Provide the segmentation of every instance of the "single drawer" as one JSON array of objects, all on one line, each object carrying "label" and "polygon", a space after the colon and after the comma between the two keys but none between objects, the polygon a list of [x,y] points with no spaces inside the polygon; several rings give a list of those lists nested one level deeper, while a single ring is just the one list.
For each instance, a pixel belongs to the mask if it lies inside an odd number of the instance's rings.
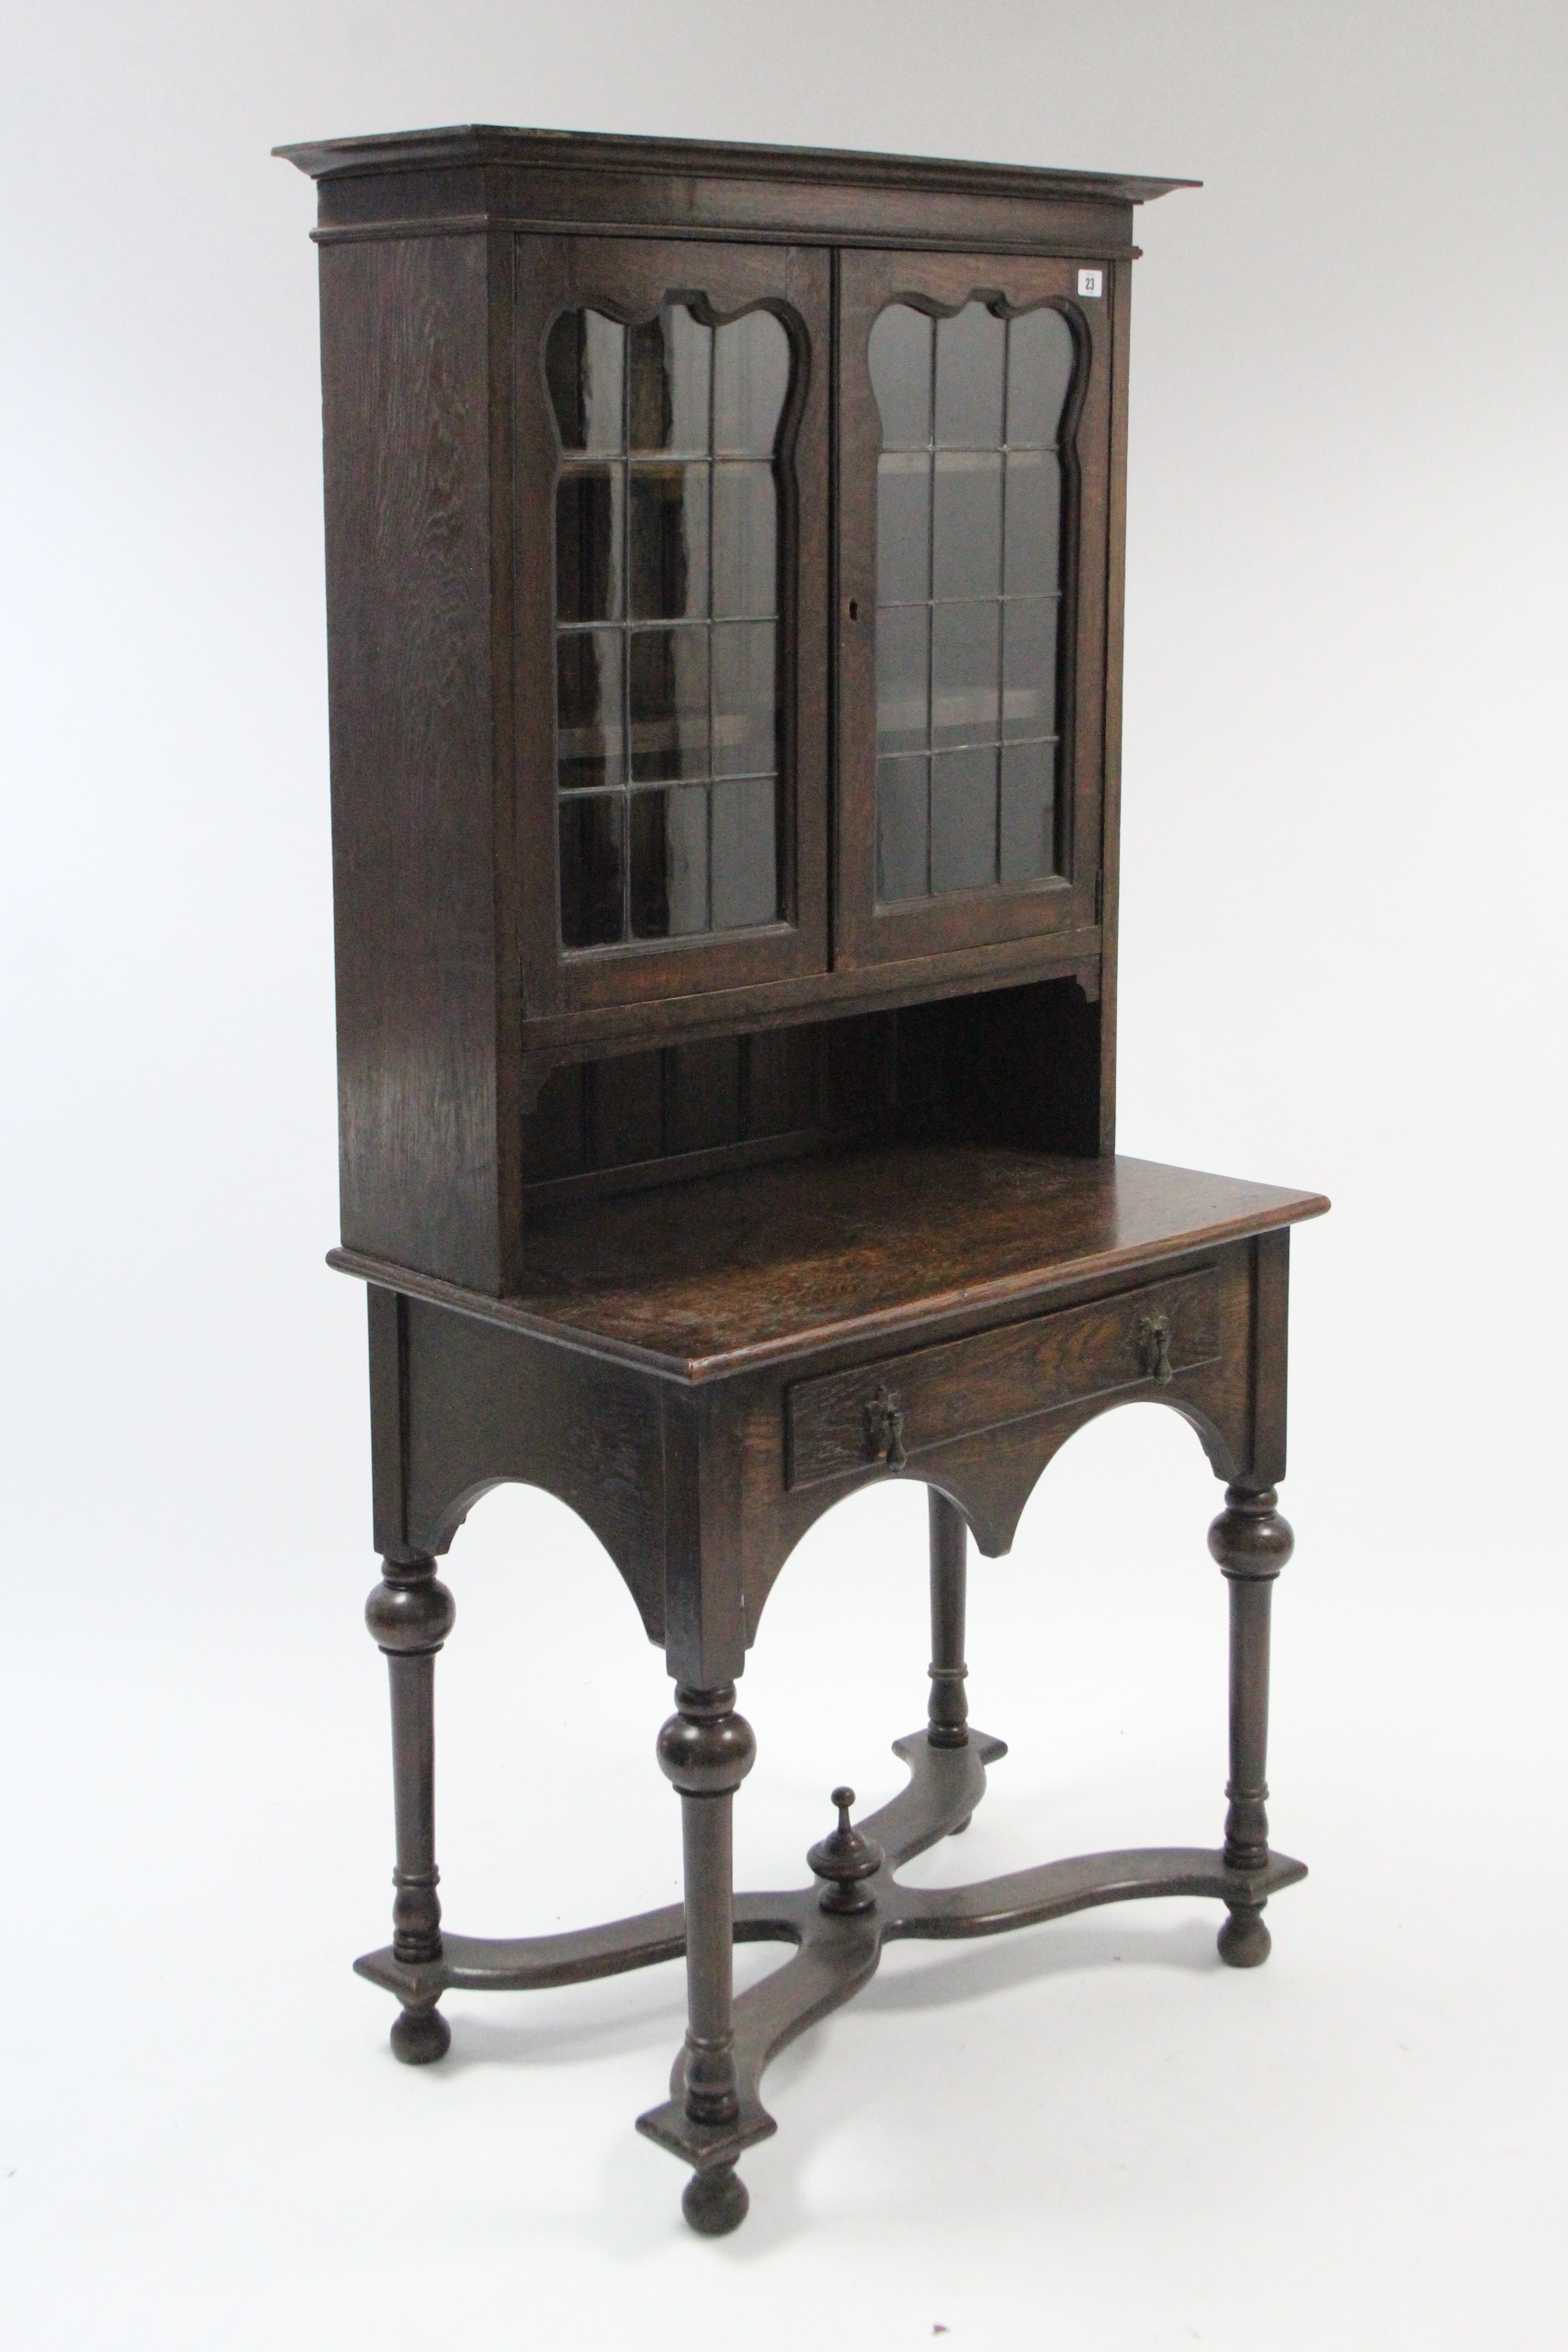
[{"label": "single drawer", "polygon": [[1205,1269],[846,1371],[795,1384],[787,1392],[787,1483],[792,1491],[862,1470],[879,1460],[894,1466],[929,1448],[1094,1397],[1141,1388],[1156,1394],[1176,1376],[1219,1359],[1219,1293],[1216,1269]]}]

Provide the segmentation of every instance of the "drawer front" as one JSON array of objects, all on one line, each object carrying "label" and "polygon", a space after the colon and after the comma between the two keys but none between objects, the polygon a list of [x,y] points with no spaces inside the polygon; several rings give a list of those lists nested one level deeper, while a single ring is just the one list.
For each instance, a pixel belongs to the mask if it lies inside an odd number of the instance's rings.
[{"label": "drawer front", "polygon": [[1173,1377],[1219,1360],[1220,1318],[1217,1270],[1206,1269],[823,1378],[795,1383],[787,1392],[787,1486],[795,1491],[887,1461],[891,1466],[931,1447],[1091,1398],[1140,1388],[1156,1396]]}]

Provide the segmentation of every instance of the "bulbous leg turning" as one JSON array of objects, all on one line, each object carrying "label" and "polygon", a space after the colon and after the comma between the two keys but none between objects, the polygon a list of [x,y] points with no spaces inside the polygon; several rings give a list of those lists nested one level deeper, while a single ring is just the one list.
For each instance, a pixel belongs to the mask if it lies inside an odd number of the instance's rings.
[{"label": "bulbous leg turning", "polygon": [[[1266,1764],[1268,1706],[1270,1607],[1273,1582],[1292,1553],[1294,1539],[1289,1525],[1277,1510],[1277,1490],[1233,1486],[1226,1488],[1226,1507],[1209,1529],[1209,1549],[1227,1580],[1230,1600],[1229,1688],[1229,1772],[1225,1843],[1225,1864],[1240,1874],[1260,1872],[1268,1863]],[[1227,1904],[1227,1917],[1219,1933],[1217,1949],[1224,1963],[1236,1968],[1259,1967],[1268,1957],[1272,1938],[1262,1918],[1263,1900],[1247,1895]]]}]

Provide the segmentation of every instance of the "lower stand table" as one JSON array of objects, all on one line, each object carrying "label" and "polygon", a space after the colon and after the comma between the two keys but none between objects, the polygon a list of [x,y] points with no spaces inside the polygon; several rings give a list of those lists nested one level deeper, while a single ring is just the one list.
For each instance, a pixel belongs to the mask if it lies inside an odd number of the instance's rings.
[{"label": "lower stand table", "polygon": [[[331,1262],[368,1280],[375,1534],[384,1570],[365,1612],[391,1675],[396,1835],[393,1943],[356,1965],[401,2001],[392,2048],[409,2064],[439,2059],[450,2040],[437,2004],[447,1988],[521,1990],[580,1981],[686,1956],[689,2025],[666,2100],[637,2127],[694,2168],[682,2203],[692,2227],[714,2235],[736,2227],[748,2208],[736,2158],[777,2127],[759,2099],[762,2071],[779,2048],[869,1980],[887,1939],[986,1936],[1100,1904],[1156,1895],[1209,1895],[1226,1905],[1220,1957],[1246,1968],[1268,1957],[1267,1898],[1306,1873],[1268,1846],[1266,1769],[1270,1588],[1293,1545],[1275,1494],[1285,1463],[1289,1225],[1324,1212],[1325,1199],[1123,1158],[1083,1160],[987,1146],[928,1144],[796,1161],[546,1211],[530,1222],[521,1289],[494,1299],[344,1250]],[[1135,1400],[1167,1402],[1191,1424],[1227,1492],[1208,1542],[1230,1588],[1230,1771],[1223,1845],[1085,1855],[951,1889],[902,1886],[898,1865],[966,1825],[1004,1744],[968,1727],[963,1649],[966,1526],[987,1557],[1006,1552],[1034,1483],[1068,1436],[1098,1412]],[[443,1931],[433,1834],[433,1663],[455,1620],[435,1563],[479,1496],[509,1479],[539,1485],[577,1510],[609,1550],[674,1678],[676,1710],[658,1735],[658,1759],[682,1799],[685,1903],[573,1934],[491,1940]],[[733,1892],[731,1805],[756,1748],[734,1691],[772,1583],[804,1531],[839,1498],[872,1480],[900,1475],[930,1489],[932,1658],[927,1727],[894,1743],[911,1777],[900,1797],[853,1828],[851,1790],[834,1791],[839,1824],[808,1853],[813,1884],[784,1894]],[[794,1958],[735,2000],[733,1941],[794,1944]]]}]

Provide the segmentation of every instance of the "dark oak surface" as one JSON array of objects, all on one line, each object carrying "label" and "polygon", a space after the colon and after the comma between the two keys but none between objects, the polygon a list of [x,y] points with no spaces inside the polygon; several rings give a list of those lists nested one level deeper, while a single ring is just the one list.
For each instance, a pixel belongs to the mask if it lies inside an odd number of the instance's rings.
[{"label": "dark oak surface", "polygon": [[324,253],[321,270],[342,1235],[349,1245],[411,1256],[484,1289],[504,1288],[521,1204],[520,1136],[504,1113],[519,1020],[513,860],[510,848],[510,773],[500,709],[511,666],[491,594],[510,551],[510,532],[494,516],[490,407],[485,393],[492,277],[482,242],[447,240]]},{"label": "dark oak surface", "polygon": [[[964,1144],[898,1147],[821,1157],[542,1212],[524,1225],[521,1279],[514,1295],[483,1310],[700,1381],[858,1336],[897,1330],[966,1307],[1025,1298],[1084,1276],[1111,1274],[1320,1215],[1330,1206],[1324,1197],[1125,1158],[1091,1160]],[[450,1286],[408,1277],[352,1252],[332,1253],[332,1263],[413,1293],[466,1302]]]},{"label": "dark oak surface", "polygon": [[698,991],[659,1000],[656,1013],[647,1001],[524,1019],[521,1031],[525,1060],[546,1074],[574,1055],[605,1055],[645,1041],[655,1027],[662,1039],[730,1036],[752,1025],[790,1026],[840,1010],[877,1010],[977,994],[1024,983],[1072,976],[1100,989],[1102,929],[1094,924],[1079,929],[934,953],[733,988]]},{"label": "dark oak surface", "polygon": [[[706,2235],[733,2229],[747,2210],[735,2158],[774,2127],[757,2089],[769,2055],[866,1982],[887,1939],[991,1934],[1100,1903],[1180,1893],[1222,1902],[1221,1959],[1253,1968],[1269,1952],[1265,1904],[1304,1872],[1268,1845],[1267,1751],[1271,1588],[1293,1545],[1275,1492],[1286,1463],[1289,1225],[1324,1212],[1323,1197],[1113,1155],[1123,555],[1132,207],[1185,182],[878,155],[466,126],[279,149],[319,184],[343,1225],[333,1265],[369,1280],[374,1531],[384,1570],[365,1611],[391,1681],[396,1864],[392,1945],[360,1966],[400,2000],[394,2053],[427,2064],[448,2048],[443,1990],[570,1983],[685,1954],[689,2028],[666,2102],[640,2127],[693,2168],[682,2208]],[[778,520],[778,919],[672,940],[562,925],[558,877],[558,632],[736,617],[706,595],[564,603],[554,546],[558,471],[602,447],[547,399],[546,352],[569,309],[632,325],[685,309],[709,325],[762,306],[790,337],[794,385],[773,447]],[[1224,1844],[1079,1856],[960,1888],[903,1888],[897,1865],[968,1823],[1002,1744],[967,1727],[965,1546],[1002,1555],[1047,1465],[1089,1419],[1135,1401],[1180,1414],[1227,1488],[1208,1546],[1229,1587],[1229,1774]],[[574,1509],[605,1547],[676,1685],[656,1753],[681,1806],[684,1903],[603,1927],[501,1940],[444,1935],[435,1832],[434,1669],[457,1609],[436,1569],[477,1500],[508,1480],[535,1485]],[[806,1857],[815,1885],[784,1895],[735,1895],[731,1809],[756,1752],[735,1691],[771,1589],[808,1528],[847,1494],[901,1475],[929,1488],[931,1649],[926,1730],[897,1743],[910,1787],[861,1822],[841,1787]],[[1005,389],[943,415],[943,329],[933,333],[925,436],[877,404],[869,338],[892,300],[938,317],[1057,310],[1078,355],[1049,432]],[[927,610],[925,866],[891,861],[881,905],[875,635],[879,604]],[[1005,739],[1010,677],[1024,697],[1013,740],[1058,746],[1050,856],[1005,856],[1006,758],[998,752],[989,870],[972,761],[938,888],[935,761]],[[877,565],[882,444],[927,453],[925,568]],[[1003,605],[1061,596],[1050,718],[1034,669],[1009,671]],[[942,451],[974,459],[973,562],[942,571]],[[938,610],[995,608],[991,666],[936,656]],[[793,1959],[735,1999],[731,1944],[764,1937],[798,1945]],[[1061,502],[1014,510],[1013,460],[1050,447]],[[634,436],[625,374],[610,493],[666,436]],[[892,499],[886,547],[919,546],[914,509]],[[657,544],[615,524],[611,494],[596,548]],[[901,743],[898,671],[888,635],[889,741]]]},{"label": "dark oak surface", "polygon": [[803,236],[837,243],[971,244],[1130,257],[1132,208],[1194,181],[862,152],[459,124],[365,138],[301,142],[274,150],[320,184],[321,241],[515,226],[614,230],[621,234],[727,235],[763,241]]}]

